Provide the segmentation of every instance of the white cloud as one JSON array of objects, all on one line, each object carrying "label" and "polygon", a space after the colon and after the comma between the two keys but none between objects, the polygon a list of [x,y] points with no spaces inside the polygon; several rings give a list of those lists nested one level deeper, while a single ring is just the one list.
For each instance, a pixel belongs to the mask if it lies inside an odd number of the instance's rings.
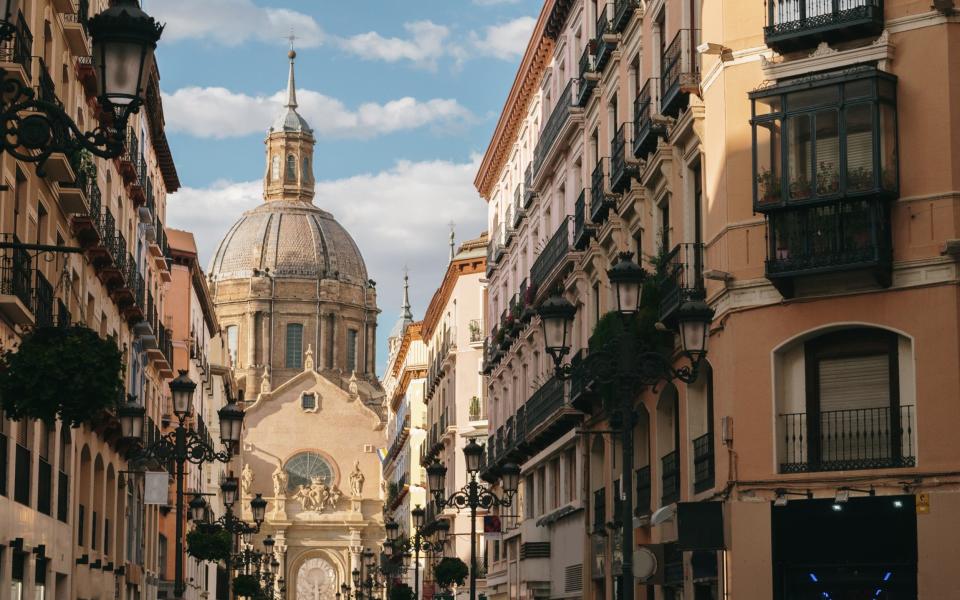
[{"label": "white cloud", "polygon": [[487,27],[483,30],[482,34],[472,33],[470,37],[473,46],[478,53],[504,60],[511,60],[519,58],[526,49],[531,34],[537,21],[532,17],[521,17],[510,21]]},{"label": "white cloud", "polygon": [[325,34],[313,17],[293,10],[260,6],[249,0],[158,0],[145,7],[155,18],[167,25],[163,37],[164,43],[193,38],[205,39],[227,46],[235,46],[251,40],[285,45],[292,30],[295,34],[297,47],[316,47],[323,43]]},{"label": "white cloud", "polygon": [[409,38],[385,37],[373,31],[335,40],[336,44],[343,49],[364,59],[391,62],[407,60],[423,66],[435,67],[438,59],[446,53],[446,41],[451,31],[446,27],[429,21],[418,21],[404,24],[404,29],[409,33]]},{"label": "white cloud", "polygon": [[[471,112],[452,99],[432,99],[424,101],[406,97],[383,103],[364,103],[352,110],[338,100],[310,90],[298,90],[299,113],[312,125],[318,137],[349,138],[368,138],[399,131],[431,126],[444,130],[452,130],[473,119]],[[167,129],[203,138],[227,138],[265,132],[282,109],[286,92],[278,92],[270,96],[253,96],[218,87],[186,87],[169,94],[163,94]]]},{"label": "white cloud", "polygon": [[[470,162],[458,163],[440,160],[419,162],[401,161],[385,171],[317,182],[315,205],[332,213],[355,239],[364,257],[371,278],[377,281],[378,303],[383,312],[380,319],[378,356],[382,365],[385,356],[384,339],[399,315],[402,285],[402,268],[406,264],[410,269],[412,303],[416,315],[422,316],[446,268],[448,255],[448,222],[455,221],[459,242],[477,235],[486,227],[486,207],[471,184],[480,160],[476,155]],[[219,242],[243,212],[261,203],[262,186],[260,181],[245,182],[218,182],[206,188],[185,187],[168,199],[168,216],[172,227],[193,231],[203,264],[206,265]]]}]

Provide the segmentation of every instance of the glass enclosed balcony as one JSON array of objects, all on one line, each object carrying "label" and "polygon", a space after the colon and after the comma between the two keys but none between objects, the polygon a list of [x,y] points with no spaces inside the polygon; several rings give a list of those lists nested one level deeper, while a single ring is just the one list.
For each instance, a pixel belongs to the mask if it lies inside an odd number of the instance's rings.
[{"label": "glass enclosed balcony", "polygon": [[770,0],[767,4],[767,24],[764,28],[765,43],[771,48],[782,53],[816,47],[821,41],[834,42],[881,34],[883,27],[883,0]]}]

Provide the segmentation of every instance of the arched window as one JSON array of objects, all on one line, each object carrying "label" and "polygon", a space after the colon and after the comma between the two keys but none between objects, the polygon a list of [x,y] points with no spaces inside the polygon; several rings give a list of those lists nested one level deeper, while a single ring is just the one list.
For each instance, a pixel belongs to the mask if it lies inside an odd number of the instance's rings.
[{"label": "arched window", "polygon": [[303,324],[292,323],[287,325],[286,332],[286,343],[285,366],[288,368],[296,368],[298,369],[303,367]]},{"label": "arched window", "polygon": [[319,479],[324,485],[331,486],[334,482],[334,472],[332,467],[322,456],[314,452],[302,452],[292,457],[284,466],[287,476],[287,491],[292,493],[297,491],[302,486],[309,487],[315,479]]},{"label": "arched window", "polygon": [[292,182],[296,181],[296,176],[297,164],[296,157],[291,154],[287,156],[286,173],[285,177],[288,182]]},{"label": "arched window", "polygon": [[310,156],[304,156],[302,162],[302,170],[301,168],[302,179],[304,182],[308,182],[312,180],[312,171],[310,163]]}]

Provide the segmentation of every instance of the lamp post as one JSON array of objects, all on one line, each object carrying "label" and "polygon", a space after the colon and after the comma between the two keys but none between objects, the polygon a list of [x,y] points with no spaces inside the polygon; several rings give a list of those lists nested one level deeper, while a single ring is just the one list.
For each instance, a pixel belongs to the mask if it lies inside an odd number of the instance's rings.
[{"label": "lamp post", "polygon": [[507,507],[511,505],[519,484],[520,467],[509,462],[500,469],[500,474],[503,491],[503,497],[499,496],[478,481],[478,474],[484,452],[484,446],[478,444],[472,437],[463,449],[468,476],[468,480],[464,487],[447,497],[445,483],[447,467],[436,461],[427,467],[428,487],[439,510],[449,506],[459,511],[469,507],[470,516],[470,600],[476,600],[477,557],[476,548],[476,515],[478,507],[487,510],[495,506]]},{"label": "lamp post", "polygon": [[[613,429],[620,428],[622,457],[621,492],[624,496],[620,518],[620,526],[624,541],[622,545],[621,600],[634,600],[634,586],[632,574],[633,536],[633,429],[636,418],[632,401],[641,389],[674,380],[690,384],[697,380],[702,359],[706,356],[709,327],[715,312],[699,297],[686,302],[678,309],[678,327],[681,343],[681,355],[690,363],[675,368],[673,355],[664,354],[629,332],[629,319],[640,311],[646,272],[632,258],[632,253],[621,253],[617,262],[607,273],[614,288],[618,312],[624,323],[623,331],[587,357],[577,368],[598,382],[609,385],[615,395],[610,421]],[[556,295],[546,299],[539,310],[547,352],[554,361],[556,378],[563,380],[570,377],[574,368],[569,364],[562,364],[563,357],[571,350],[570,331],[577,309],[562,296]]]},{"label": "lamp post", "polygon": [[202,434],[185,424],[185,419],[192,413],[192,400],[196,385],[188,376],[186,371],[181,370],[178,377],[169,383],[175,412],[178,420],[176,428],[162,436],[150,446],[143,446],[142,437],[145,408],[132,400],[117,410],[123,436],[135,444],[129,455],[130,459],[155,459],[162,462],[171,461],[175,462],[176,494],[176,526],[177,548],[175,563],[174,598],[181,598],[185,590],[183,571],[184,563],[184,473],[186,463],[199,464],[217,462],[228,463],[231,459],[233,450],[240,441],[244,412],[232,401],[218,411],[221,440],[226,449],[218,453]]},{"label": "lamp post", "polygon": [[[32,88],[0,68],[0,86],[5,92],[0,103],[0,152],[5,151],[22,161],[37,163],[38,172],[42,175],[44,164],[51,154],[61,152],[70,155],[81,148],[103,158],[117,158],[123,151],[126,126],[131,115],[137,112],[146,100],[146,89],[154,64],[154,52],[164,27],[142,10],[136,0],[115,0],[112,6],[87,20],[86,25],[92,39],[93,66],[97,74],[97,102],[103,110],[102,122],[94,131],[83,132],[56,99],[38,97]],[[12,42],[16,34],[12,11],[13,0],[0,0],[0,42]]]},{"label": "lamp post", "polygon": [[387,533],[387,540],[391,547],[391,553],[395,551],[407,553],[413,550],[414,576],[414,600],[419,600],[420,594],[420,552],[428,553],[433,552],[442,553],[450,525],[447,520],[439,520],[432,524],[432,528],[437,534],[437,541],[432,541],[424,535],[426,512],[419,504],[410,512],[413,519],[413,534],[408,537],[400,537],[399,524],[390,519],[385,525]]}]

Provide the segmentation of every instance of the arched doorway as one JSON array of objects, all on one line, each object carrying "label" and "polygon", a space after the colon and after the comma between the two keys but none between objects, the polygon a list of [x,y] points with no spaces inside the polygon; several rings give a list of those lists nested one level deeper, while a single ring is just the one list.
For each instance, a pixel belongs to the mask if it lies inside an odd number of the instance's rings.
[{"label": "arched doorway", "polygon": [[296,600],[335,600],[335,595],[338,590],[338,583],[335,569],[331,563],[322,558],[314,557],[303,562],[296,573]]}]

